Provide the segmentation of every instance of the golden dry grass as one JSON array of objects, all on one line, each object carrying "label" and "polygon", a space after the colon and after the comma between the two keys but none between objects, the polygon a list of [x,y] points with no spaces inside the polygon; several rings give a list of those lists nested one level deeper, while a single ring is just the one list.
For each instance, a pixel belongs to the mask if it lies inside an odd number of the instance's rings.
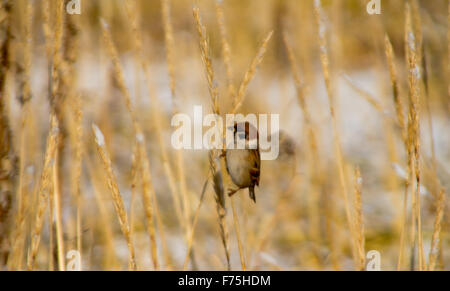
[{"label": "golden dry grass", "polygon": [[[0,270],[65,270],[73,263],[67,252],[77,250],[84,270],[364,270],[371,259],[365,256],[372,250],[380,251],[383,270],[448,270],[450,266],[449,203],[450,159],[448,129],[450,122],[450,46],[442,40],[450,41],[450,5],[445,1],[383,1],[382,15],[367,15],[364,1],[229,0],[83,1],[81,16],[67,14],[64,1],[0,0]],[[227,172],[222,150],[178,150],[171,147],[172,117],[178,113],[192,114],[194,105],[203,105],[203,114],[213,113],[224,118],[227,113],[271,113],[280,115],[280,155],[276,161],[263,161],[257,203],[251,202],[245,190],[230,198],[226,194],[233,185]]]}]

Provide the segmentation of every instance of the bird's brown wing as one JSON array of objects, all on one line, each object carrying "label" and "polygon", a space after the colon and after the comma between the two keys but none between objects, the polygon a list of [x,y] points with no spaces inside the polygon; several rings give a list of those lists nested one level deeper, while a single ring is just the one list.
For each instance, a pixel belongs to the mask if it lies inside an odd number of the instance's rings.
[{"label": "bird's brown wing", "polygon": [[251,152],[254,157],[254,162],[253,167],[250,172],[252,182],[254,183],[252,184],[259,186],[260,174],[260,166],[261,162],[260,158],[260,154],[259,150],[252,150]]}]

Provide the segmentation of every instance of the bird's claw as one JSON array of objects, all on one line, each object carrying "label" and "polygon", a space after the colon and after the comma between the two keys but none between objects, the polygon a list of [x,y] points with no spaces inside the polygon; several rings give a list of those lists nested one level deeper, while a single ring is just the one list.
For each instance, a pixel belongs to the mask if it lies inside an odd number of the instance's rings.
[{"label": "bird's claw", "polygon": [[228,192],[228,196],[230,197],[234,195],[239,189],[233,190],[234,189],[229,189]]}]

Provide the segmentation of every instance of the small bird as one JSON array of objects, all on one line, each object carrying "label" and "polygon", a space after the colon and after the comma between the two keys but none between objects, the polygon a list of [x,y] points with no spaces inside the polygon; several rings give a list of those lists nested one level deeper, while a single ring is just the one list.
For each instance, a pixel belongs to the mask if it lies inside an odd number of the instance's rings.
[{"label": "small bird", "polygon": [[[261,163],[259,147],[259,135],[257,129],[248,122],[243,123],[235,123],[234,126],[228,129],[233,130],[234,136],[234,149],[226,149],[225,157],[227,170],[233,182],[238,188],[234,190],[230,189],[228,193],[230,197],[238,191],[242,189],[248,188],[250,197],[256,204],[255,189],[255,185],[259,187],[260,173],[260,167]],[[245,141],[245,149],[237,149],[238,140]],[[252,150],[249,146],[256,142],[256,148]]]}]

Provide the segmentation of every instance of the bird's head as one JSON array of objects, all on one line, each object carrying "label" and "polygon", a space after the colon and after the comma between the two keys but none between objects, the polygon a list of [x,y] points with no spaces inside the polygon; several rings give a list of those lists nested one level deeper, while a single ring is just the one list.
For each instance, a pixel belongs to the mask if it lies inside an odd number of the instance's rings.
[{"label": "bird's head", "polygon": [[257,140],[259,139],[259,135],[257,130],[250,122],[246,121],[247,122],[235,122],[233,126],[229,127],[228,129],[232,130],[234,135],[235,140],[240,139],[245,139],[246,141],[250,141],[255,139]]}]

